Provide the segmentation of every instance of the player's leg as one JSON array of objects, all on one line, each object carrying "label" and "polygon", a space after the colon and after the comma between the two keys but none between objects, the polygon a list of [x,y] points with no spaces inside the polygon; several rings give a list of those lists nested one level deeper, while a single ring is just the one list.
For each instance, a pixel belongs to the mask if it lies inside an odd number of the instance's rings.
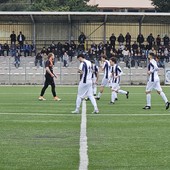
[{"label": "player's leg", "polygon": [[61,99],[56,95],[55,86],[54,78],[51,83],[51,91],[55,101],[60,101]]},{"label": "player's leg", "polygon": [[46,79],[43,87],[40,94],[39,100],[47,100],[43,97],[45,93],[45,92],[48,87],[49,83],[47,79]]},{"label": "player's leg", "polygon": [[162,98],[165,103],[165,105],[166,111],[168,109],[170,104],[165,94],[162,90],[161,85],[160,87],[160,82],[157,82],[155,86],[155,88],[157,91],[157,92]]},{"label": "player's leg", "polygon": [[91,102],[94,108],[94,111],[91,113],[99,113],[99,112],[95,98],[94,98],[92,86],[93,85],[89,84],[87,95]]},{"label": "player's leg", "polygon": [[129,91],[125,91],[120,89],[119,88],[118,93],[123,94],[125,94],[127,99],[129,98]]},{"label": "player's leg", "polygon": [[142,108],[146,110],[148,109],[151,109],[151,92],[153,88],[154,84],[153,82],[148,82],[146,88],[146,106]]},{"label": "player's leg", "polygon": [[107,86],[108,82],[108,79],[104,78],[103,77],[102,82],[100,88],[100,90],[96,98],[98,100],[99,100],[104,90],[104,87]]},{"label": "player's leg", "polygon": [[86,85],[81,83],[80,81],[78,88],[78,91],[76,101],[76,107],[74,111],[71,112],[74,113],[79,113],[80,108],[82,100],[87,96],[86,93],[87,89],[86,91]]}]

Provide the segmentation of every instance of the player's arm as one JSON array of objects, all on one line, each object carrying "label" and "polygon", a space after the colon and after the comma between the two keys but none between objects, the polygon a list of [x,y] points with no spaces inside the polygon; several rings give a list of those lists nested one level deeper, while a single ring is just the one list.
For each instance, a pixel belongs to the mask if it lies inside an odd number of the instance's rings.
[{"label": "player's arm", "polygon": [[114,77],[117,78],[123,75],[123,72],[121,68],[119,67],[117,68],[119,72],[117,76]]}]

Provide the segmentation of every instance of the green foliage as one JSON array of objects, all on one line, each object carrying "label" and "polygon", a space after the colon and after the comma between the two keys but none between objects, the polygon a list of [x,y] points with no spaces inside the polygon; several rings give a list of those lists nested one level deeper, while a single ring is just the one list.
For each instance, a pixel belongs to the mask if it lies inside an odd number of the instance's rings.
[{"label": "green foliage", "polygon": [[8,0],[0,0],[0,10],[3,11],[97,11],[97,5],[95,6],[91,6],[87,5],[87,2],[89,2],[89,0],[24,0],[20,1]]},{"label": "green foliage", "polygon": [[152,3],[155,7],[158,12],[170,12],[170,0],[152,0]]}]

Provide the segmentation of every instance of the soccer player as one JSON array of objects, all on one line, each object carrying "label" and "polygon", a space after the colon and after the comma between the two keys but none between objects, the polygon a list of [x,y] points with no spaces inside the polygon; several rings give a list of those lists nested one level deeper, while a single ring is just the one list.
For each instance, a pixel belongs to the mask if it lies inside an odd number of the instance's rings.
[{"label": "soccer player", "polygon": [[151,92],[154,88],[160,96],[161,96],[165,103],[165,105],[166,111],[169,107],[170,103],[169,103],[167,98],[160,85],[160,80],[158,75],[158,71],[159,69],[157,65],[157,63],[154,58],[154,54],[152,53],[150,53],[148,57],[150,61],[149,61],[147,74],[149,75],[148,80],[146,88],[146,99],[147,105],[142,109],[148,110],[146,109],[151,109]]},{"label": "soccer player", "polygon": [[120,80],[120,78],[123,73],[120,67],[120,66],[117,65],[117,61],[116,58],[112,57],[111,57],[109,61],[110,63],[111,69],[110,80],[109,80],[112,92],[111,95],[111,99],[110,104],[114,104],[115,101],[117,97],[117,93],[125,94],[127,99],[129,98],[129,91],[125,91],[120,89],[120,84],[119,86]]},{"label": "soccer player", "polygon": [[51,85],[51,89],[52,93],[53,96],[55,101],[59,101],[61,100],[60,98],[56,96],[55,86],[54,77],[56,77],[54,73],[53,74],[54,59],[54,55],[53,53],[49,53],[48,55],[48,59],[45,63],[46,74],[45,75],[45,82],[40,95],[39,100],[42,101],[47,100],[43,97],[45,92],[49,85]]},{"label": "soccer player", "polygon": [[94,107],[94,111],[91,113],[99,113],[99,112],[96,101],[93,95],[92,84],[92,65],[90,61],[86,60],[83,54],[79,54],[77,57],[77,58],[80,62],[80,64],[79,68],[78,73],[80,73],[81,77],[78,87],[78,92],[76,102],[76,109],[71,113],[79,113],[80,106],[82,101],[85,97],[87,97],[89,98],[91,102]]},{"label": "soccer player", "polygon": [[96,96],[97,90],[97,84],[99,76],[99,69],[97,65],[95,64],[93,60],[91,61],[92,65],[92,81],[93,95]]},{"label": "soccer player", "polygon": [[98,100],[99,100],[104,90],[104,87],[108,86],[108,81],[110,73],[110,64],[108,60],[107,59],[106,55],[102,55],[101,58],[102,63],[103,61],[102,71],[104,71],[104,75],[101,83],[100,90],[96,98]]}]

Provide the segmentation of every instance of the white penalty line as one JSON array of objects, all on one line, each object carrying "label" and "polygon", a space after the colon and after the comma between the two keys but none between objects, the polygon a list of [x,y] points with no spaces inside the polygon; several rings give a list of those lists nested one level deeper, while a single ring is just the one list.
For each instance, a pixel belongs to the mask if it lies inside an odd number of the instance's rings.
[{"label": "white penalty line", "polygon": [[87,137],[87,123],[86,108],[86,101],[83,100],[82,105],[81,123],[80,138],[80,146],[79,153],[80,157],[79,170],[88,170],[88,162],[89,162],[88,158],[88,154],[87,151],[88,153]]}]

